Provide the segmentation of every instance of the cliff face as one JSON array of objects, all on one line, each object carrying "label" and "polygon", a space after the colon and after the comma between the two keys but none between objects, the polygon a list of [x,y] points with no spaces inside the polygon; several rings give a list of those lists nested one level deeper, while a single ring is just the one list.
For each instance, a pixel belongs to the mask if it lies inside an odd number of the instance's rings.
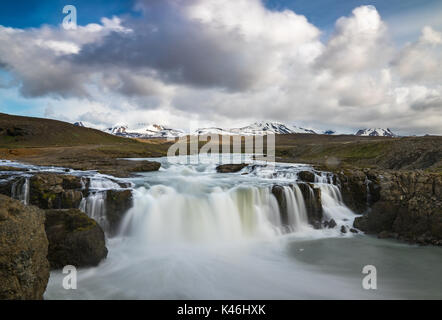
[{"label": "cliff face", "polygon": [[0,195],[0,300],[9,299],[42,299],[49,277],[49,264],[47,259],[48,247],[48,242],[44,228],[45,216],[44,211],[32,206],[25,206],[19,201]]},{"label": "cliff face", "polygon": [[442,245],[442,175],[435,173],[428,173],[421,171],[359,170],[345,170],[337,173],[340,181],[344,202],[356,212],[365,214],[355,220],[354,227],[371,234],[377,234],[381,237],[390,237],[416,243]]}]

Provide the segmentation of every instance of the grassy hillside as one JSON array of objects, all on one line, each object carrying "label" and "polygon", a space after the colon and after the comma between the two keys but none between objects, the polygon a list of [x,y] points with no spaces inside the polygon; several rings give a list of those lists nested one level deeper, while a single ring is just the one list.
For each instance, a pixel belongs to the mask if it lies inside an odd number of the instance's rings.
[{"label": "grassy hillside", "polygon": [[15,116],[0,113],[0,148],[5,148],[12,147],[16,148],[25,147],[44,147],[88,145],[99,144],[137,144],[136,141],[110,135],[98,130],[75,126],[65,122],[54,120],[38,118]]},{"label": "grassy hillside", "polygon": [[[173,143],[162,139],[141,139],[137,140],[113,136],[97,130],[75,126],[71,124],[54,120],[0,114],[0,159],[12,159],[46,165],[54,165],[87,169],[101,168],[106,165],[114,168],[122,165],[122,161],[116,162],[111,159],[135,157],[139,158],[165,156],[169,147]],[[392,138],[384,137],[361,137],[349,135],[341,135],[337,136],[306,134],[276,135],[276,153],[277,161],[307,163],[330,167],[375,167],[387,169],[405,169],[409,170],[420,169],[442,172],[442,137],[438,136]],[[200,147],[207,143],[200,141]]]},{"label": "grassy hillside", "polygon": [[276,156],[286,161],[310,163],[330,166],[378,167],[386,169],[405,169],[409,170],[418,169],[425,169],[439,171],[442,169],[442,136],[410,137],[393,138],[383,137],[360,137],[348,135],[335,136],[319,135],[303,135],[281,135],[276,137]]}]

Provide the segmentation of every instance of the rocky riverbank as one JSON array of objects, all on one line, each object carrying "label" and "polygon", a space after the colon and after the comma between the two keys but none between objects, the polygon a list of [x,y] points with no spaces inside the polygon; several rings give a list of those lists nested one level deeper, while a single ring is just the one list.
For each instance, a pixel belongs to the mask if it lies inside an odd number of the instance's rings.
[{"label": "rocky riverbank", "polygon": [[25,206],[21,202],[2,195],[0,195],[0,296],[0,300],[9,299],[42,299],[44,294],[49,277],[49,263],[47,259],[48,247],[48,240],[45,231],[45,215],[44,211],[33,206]]},{"label": "rocky riverbank", "polygon": [[382,238],[393,238],[413,243],[424,244],[442,245],[442,175],[438,173],[430,173],[419,170],[409,171],[404,171],[369,169],[364,170],[354,169],[352,170],[344,170],[336,172],[340,184],[344,202],[353,210],[364,215],[356,219],[354,223],[355,227],[369,234],[375,234]]},{"label": "rocky riverbank", "polygon": [[[83,201],[87,201],[89,196],[98,192],[92,190],[91,177],[49,172],[35,173],[28,170],[11,167],[4,172],[11,172],[11,176],[4,175],[0,181],[0,279],[0,299],[42,299],[49,276],[49,269],[60,269],[67,265],[72,265],[78,268],[98,265],[107,255],[105,234],[102,226],[84,212],[78,209]],[[103,196],[102,205],[106,207],[105,215],[109,236],[115,234],[125,213],[132,205],[132,193],[124,182],[108,181],[123,189],[99,191]],[[25,177],[20,172],[26,172]]]}]

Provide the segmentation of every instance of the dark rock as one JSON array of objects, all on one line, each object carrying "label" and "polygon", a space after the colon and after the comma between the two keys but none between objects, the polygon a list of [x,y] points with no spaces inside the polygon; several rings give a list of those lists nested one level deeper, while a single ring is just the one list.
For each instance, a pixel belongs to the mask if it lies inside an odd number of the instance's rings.
[{"label": "dark rock", "polygon": [[46,173],[34,175],[30,180],[30,204],[35,205],[43,209],[61,209],[78,208],[79,205],[83,197],[82,188],[83,186],[81,178],[75,176]]},{"label": "dark rock", "polygon": [[352,210],[357,213],[362,213],[366,212],[374,200],[370,192],[370,188],[377,191],[379,194],[378,188],[375,181],[371,181],[367,180],[367,176],[365,172],[361,170],[347,170],[347,171],[338,173],[340,184],[341,193],[343,198],[344,203]]},{"label": "dark rock", "polygon": [[44,227],[45,215],[43,211],[33,206],[25,206],[16,200],[0,195],[0,300],[13,299],[24,299],[28,300],[33,299],[43,299],[43,295],[49,278],[49,264],[47,259],[48,243]]},{"label": "dark rock", "polygon": [[240,171],[244,168],[248,166],[248,164],[243,163],[241,164],[227,164],[219,165],[216,169],[218,173],[234,173]]},{"label": "dark rock", "polygon": [[272,193],[275,197],[278,203],[279,209],[280,209],[281,219],[282,224],[287,226],[289,223],[288,219],[287,204],[284,193],[284,189],[283,187],[278,185],[274,185],[272,188]]},{"label": "dark rock", "polygon": [[29,169],[13,167],[9,166],[0,166],[0,171],[11,172],[25,172],[29,171]]},{"label": "dark rock", "polygon": [[105,204],[106,210],[106,217],[109,224],[109,231],[111,235],[114,235],[117,231],[121,221],[127,211],[132,207],[133,203],[132,194],[131,190],[108,190],[106,196]]},{"label": "dark rock", "polygon": [[387,231],[383,231],[379,233],[377,237],[380,239],[392,238],[392,233]]},{"label": "dark rock", "polygon": [[105,245],[105,237],[103,231],[96,221],[90,218],[84,213],[77,209],[69,209],[67,210],[46,210],[46,217],[45,228],[49,243],[48,259],[50,264],[51,269],[60,269],[67,265],[71,265],[78,267],[97,266],[101,260],[107,257],[107,249]]},{"label": "dark rock", "polygon": [[359,233],[358,230],[354,229],[355,228],[350,228],[350,232],[355,233],[355,234]]},{"label": "dark rock", "polygon": [[427,173],[420,171],[405,171],[371,170],[366,173],[371,181],[376,181],[374,186],[370,190],[372,206],[364,216],[355,219],[354,227],[368,233],[375,234],[383,233],[381,237],[388,232],[391,237],[412,243],[431,244],[442,239],[442,203],[440,191],[442,183],[442,175],[434,173]]},{"label": "dark rock", "polygon": [[332,229],[336,227],[337,225],[334,219],[332,219],[328,221],[324,221],[323,224],[325,228],[327,228]]},{"label": "dark rock", "polygon": [[315,174],[313,172],[309,171],[302,171],[298,173],[298,177],[301,181],[306,182],[311,182],[311,183],[315,182]]},{"label": "dark rock", "polygon": [[129,169],[130,172],[146,172],[157,171],[160,169],[161,165],[159,162],[149,161],[137,161],[135,166],[134,166],[130,168]]},{"label": "dark rock", "polygon": [[343,233],[347,233],[347,228],[343,225],[342,225],[340,230],[342,234]]}]

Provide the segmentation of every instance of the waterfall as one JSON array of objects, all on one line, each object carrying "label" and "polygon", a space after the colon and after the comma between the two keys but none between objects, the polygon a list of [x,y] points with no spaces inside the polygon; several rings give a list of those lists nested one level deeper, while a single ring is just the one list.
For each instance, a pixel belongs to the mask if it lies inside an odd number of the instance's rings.
[{"label": "waterfall", "polygon": [[106,232],[108,229],[108,222],[106,216],[105,199],[106,201],[106,192],[94,191],[87,197],[82,199],[80,204],[79,209],[87,214],[88,216],[96,221]]},{"label": "waterfall", "polygon": [[107,190],[121,189],[119,184],[103,176],[98,175],[87,179],[89,180],[83,179],[81,181],[84,190],[86,189],[91,190],[88,195],[89,196],[83,198],[79,206],[79,209],[87,214],[91,218],[98,222],[105,232],[106,234],[109,230],[109,223],[107,218],[106,207],[106,202]]},{"label": "waterfall", "polygon": [[334,219],[337,223],[342,222],[348,221],[354,219],[355,215],[343,202],[342,195],[338,186],[332,184],[318,183],[321,190],[321,199],[323,210],[324,216],[328,219]]},{"label": "waterfall", "polygon": [[29,203],[30,181],[30,177],[25,177],[20,179],[19,179],[12,184],[11,191],[11,197],[15,199],[20,200],[23,204],[28,205]]},{"label": "waterfall", "polygon": [[296,232],[308,228],[307,210],[301,190],[297,185],[284,187],[284,196],[287,206],[288,226],[283,224],[279,207],[276,199],[269,187],[249,186],[234,187],[229,189],[215,188],[205,194],[181,192],[170,186],[156,185],[148,189],[141,187],[134,191],[134,205],[124,217],[120,235],[135,237],[141,242],[154,243],[174,242],[178,243],[182,241],[198,242],[234,241],[254,238],[259,239],[271,238],[287,232]]},{"label": "waterfall", "polygon": [[269,238],[281,233],[281,220],[278,205],[269,188],[249,187],[237,187],[226,190],[215,188],[209,193],[205,195],[200,195],[180,193],[172,187],[158,185],[148,189],[142,187],[134,191],[134,206],[126,215],[123,223],[122,234],[134,236],[144,242],[178,242],[182,241],[199,242],[234,241],[249,238]]},{"label": "waterfall", "polygon": [[303,227],[308,225],[306,205],[301,191],[297,185],[292,186],[294,187],[284,186],[284,196],[287,206],[287,212],[289,228],[290,231],[299,231]]}]

